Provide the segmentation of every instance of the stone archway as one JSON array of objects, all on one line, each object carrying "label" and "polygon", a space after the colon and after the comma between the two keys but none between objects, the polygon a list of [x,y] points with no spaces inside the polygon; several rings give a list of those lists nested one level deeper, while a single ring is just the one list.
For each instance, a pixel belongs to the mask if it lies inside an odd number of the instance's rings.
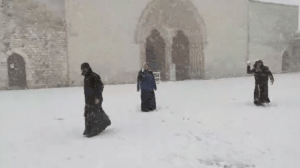
[{"label": "stone archway", "polygon": [[22,56],[18,54],[14,53],[8,57],[7,62],[8,73],[9,85],[10,88],[18,88],[23,89],[27,88],[26,71],[25,62]]},{"label": "stone archway", "polygon": [[172,52],[172,63],[175,64],[176,76],[176,80],[178,81],[183,80],[190,79],[189,71],[190,69],[190,55],[189,57],[190,51],[189,42],[187,37],[182,30],[179,30],[176,35],[173,39]]},{"label": "stone archway", "polygon": [[157,71],[161,73],[161,80],[166,80],[166,69],[165,64],[166,60],[165,49],[165,45],[166,47],[165,41],[161,36],[158,30],[154,29],[151,31],[151,35],[148,36],[146,40],[146,48],[145,46],[146,52],[146,60],[150,65],[150,69],[154,70],[152,71]]},{"label": "stone archway", "polygon": [[191,1],[192,0],[153,0],[149,2],[143,11],[139,20],[135,34],[135,41],[139,44],[140,48],[140,67],[146,60],[146,54],[145,47],[147,42],[147,38],[151,35],[151,31],[155,29],[159,31],[162,38],[165,40],[166,44],[165,51],[166,55],[165,68],[166,80],[171,80],[170,76],[172,67],[172,53],[173,39],[177,34],[179,30],[183,31],[186,37],[189,42],[189,59],[188,78],[204,78],[205,63],[204,50],[207,44],[206,30],[204,21]]}]

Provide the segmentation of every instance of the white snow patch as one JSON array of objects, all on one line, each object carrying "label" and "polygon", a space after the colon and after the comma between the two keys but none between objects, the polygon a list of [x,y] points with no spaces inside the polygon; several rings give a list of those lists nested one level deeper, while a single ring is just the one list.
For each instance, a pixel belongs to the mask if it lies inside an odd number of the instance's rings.
[{"label": "white snow patch", "polygon": [[90,139],[83,137],[84,122],[83,113],[84,103],[83,88],[48,89],[19,91],[0,91],[0,144],[1,148],[0,159],[1,167],[10,168],[85,168],[209,168],[299,168],[300,162],[300,94],[300,74],[285,74],[283,75],[275,75],[275,84],[269,87],[273,105],[269,107],[257,107],[252,104],[253,99],[254,81],[253,77],[202,81],[169,82],[159,84],[156,95],[158,111],[150,113],[140,113],[140,93],[136,92],[136,85],[123,85],[105,86],[103,107],[111,119],[113,125],[100,135]]}]

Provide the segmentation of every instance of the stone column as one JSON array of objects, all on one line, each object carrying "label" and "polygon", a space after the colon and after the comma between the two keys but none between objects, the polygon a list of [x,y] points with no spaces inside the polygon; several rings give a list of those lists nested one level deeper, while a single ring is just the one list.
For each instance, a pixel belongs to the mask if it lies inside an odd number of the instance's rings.
[{"label": "stone column", "polygon": [[[163,26],[164,36],[166,43],[166,61],[167,75],[167,80],[175,81],[176,79],[176,72],[174,66],[172,62],[172,48],[174,33],[175,35],[176,31],[177,30]],[[174,71],[175,73],[175,79],[174,76]]]}]

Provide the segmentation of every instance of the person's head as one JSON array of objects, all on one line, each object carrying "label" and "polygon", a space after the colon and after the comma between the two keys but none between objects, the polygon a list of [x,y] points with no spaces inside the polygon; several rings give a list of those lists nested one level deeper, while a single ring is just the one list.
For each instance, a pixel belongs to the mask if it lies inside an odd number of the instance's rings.
[{"label": "person's head", "polygon": [[90,72],[91,70],[91,68],[89,64],[85,62],[86,63],[81,64],[81,69],[83,77],[84,76]]},{"label": "person's head", "polygon": [[147,70],[149,69],[149,63],[145,62],[143,66],[144,69]]},{"label": "person's head", "polygon": [[256,69],[262,69],[264,65],[262,61],[260,60],[259,60],[255,62],[254,67]]}]

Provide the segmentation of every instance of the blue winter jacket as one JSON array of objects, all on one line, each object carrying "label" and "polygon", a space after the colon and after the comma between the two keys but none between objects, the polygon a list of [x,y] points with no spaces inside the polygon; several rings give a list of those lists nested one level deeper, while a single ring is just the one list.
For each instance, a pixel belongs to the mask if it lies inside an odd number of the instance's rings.
[{"label": "blue winter jacket", "polygon": [[142,73],[142,69],[141,71],[139,71],[137,83],[137,88],[138,92],[141,88],[141,90],[149,90],[154,91],[152,90],[157,90],[155,79],[153,73],[153,72],[146,70],[145,69]]}]

